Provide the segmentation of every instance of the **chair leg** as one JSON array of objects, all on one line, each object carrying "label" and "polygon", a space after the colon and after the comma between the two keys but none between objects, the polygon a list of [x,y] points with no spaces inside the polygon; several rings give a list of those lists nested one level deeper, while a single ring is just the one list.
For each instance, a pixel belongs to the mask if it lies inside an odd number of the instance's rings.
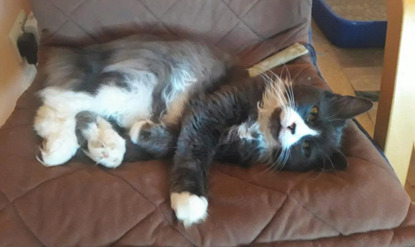
[{"label": "chair leg", "polygon": [[401,183],[405,184],[414,142],[415,138],[415,96],[414,69],[413,62],[415,55],[415,14],[415,0],[387,0],[388,16],[388,26],[385,50],[385,57],[382,75],[381,88],[374,138],[377,143],[384,151],[395,170]]}]

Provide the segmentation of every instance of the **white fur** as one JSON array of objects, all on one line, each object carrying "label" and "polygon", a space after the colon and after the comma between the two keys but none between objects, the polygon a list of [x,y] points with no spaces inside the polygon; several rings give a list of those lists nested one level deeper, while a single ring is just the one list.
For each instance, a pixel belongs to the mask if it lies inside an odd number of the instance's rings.
[{"label": "white fur", "polygon": [[184,192],[178,193],[175,192],[170,194],[171,206],[175,212],[177,219],[183,222],[185,227],[189,227],[194,224],[202,222],[207,217],[207,213],[208,203],[206,198],[195,195],[188,192]]},{"label": "white fur", "polygon": [[60,112],[54,108],[44,105],[38,109],[34,124],[34,129],[44,140],[41,148],[40,146],[41,157],[36,158],[45,166],[53,166],[60,165],[68,161],[76,152],[79,147],[75,133],[75,121],[74,116]]},{"label": "white fur", "polygon": [[[281,129],[277,140],[281,143],[282,148],[287,149],[289,148],[299,140],[304,137],[309,135],[314,136],[319,134],[319,132],[312,129],[308,126],[297,112],[293,108],[289,107],[283,110],[280,115],[280,119]],[[296,125],[294,135],[288,127],[294,123]]]},{"label": "white fur", "polygon": [[178,93],[179,94],[185,91],[194,83],[198,81],[197,80],[194,75],[190,72],[192,66],[187,66],[184,64],[176,64],[176,66],[182,67],[180,68],[173,68],[172,75],[170,82],[172,87],[172,89],[168,94],[167,90],[167,86],[162,92],[162,96],[165,101],[167,106],[171,105],[174,99],[178,97]]},{"label": "white fur", "polygon": [[137,144],[139,135],[142,127],[143,125],[149,123],[147,124],[152,124],[154,123],[150,120],[146,119],[144,120],[140,120],[135,122],[130,129],[129,134],[130,137],[132,142],[135,144]]},{"label": "white fur", "polygon": [[45,166],[55,166],[60,165],[65,163],[74,156],[79,147],[77,140],[69,131],[62,131],[62,132],[51,135],[43,142],[42,147],[40,147],[41,157],[36,158]]},{"label": "white fur", "polygon": [[167,94],[168,87],[164,88],[162,92],[162,97],[166,104],[166,113],[163,117],[162,121],[166,123],[174,124],[178,122],[181,116],[185,106],[189,99],[189,92],[194,84],[198,81],[191,71],[192,66],[184,64],[175,64],[180,68],[173,68],[172,74],[172,78],[170,80],[171,90]]},{"label": "white fur", "polygon": [[79,112],[84,111],[91,111],[101,116],[109,116],[113,117],[124,127],[128,128],[133,124],[136,119],[143,119],[151,117],[152,91],[155,85],[149,85],[146,83],[137,83],[133,85],[140,85],[132,88],[131,91],[112,85],[108,85],[102,86],[95,96],[82,92],[76,92],[49,87],[41,91],[41,97],[44,103],[44,104],[59,110],[61,112],[68,112],[64,115],[75,115]]},{"label": "white fur", "polygon": [[126,149],[126,145],[125,141],[112,127],[110,123],[100,117],[97,118],[97,123],[91,124],[88,129],[82,131],[84,135],[87,139],[88,150],[83,150],[85,154],[97,163],[102,165],[108,168],[114,168],[118,167],[121,163],[123,159]]}]

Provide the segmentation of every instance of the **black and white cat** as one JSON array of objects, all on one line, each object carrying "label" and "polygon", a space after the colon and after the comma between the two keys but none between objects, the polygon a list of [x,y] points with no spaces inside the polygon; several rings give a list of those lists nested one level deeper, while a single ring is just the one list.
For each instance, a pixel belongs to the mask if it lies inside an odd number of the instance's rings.
[{"label": "black and white cat", "polygon": [[187,41],[168,41],[146,40],[133,37],[106,44],[79,49],[57,49],[49,61],[47,69],[49,75],[47,86],[40,94],[44,104],[40,108],[35,119],[35,130],[44,140],[39,159],[46,166],[63,164],[70,159],[81,145],[85,153],[96,162],[107,167],[116,167],[121,164],[125,154],[125,140],[108,120],[112,119],[118,125],[126,129],[131,141],[156,158],[174,156],[171,183],[171,205],[178,219],[188,226],[201,221],[207,216],[207,175],[209,166],[213,160],[232,162],[244,165],[256,163],[268,163],[272,168],[300,171],[315,169],[345,169],[348,163],[339,149],[343,129],[347,120],[370,109],[372,104],[369,100],[348,96],[342,96],[308,86],[292,85],[292,81],[264,75],[251,79],[235,67],[229,66],[224,57],[200,44]]}]

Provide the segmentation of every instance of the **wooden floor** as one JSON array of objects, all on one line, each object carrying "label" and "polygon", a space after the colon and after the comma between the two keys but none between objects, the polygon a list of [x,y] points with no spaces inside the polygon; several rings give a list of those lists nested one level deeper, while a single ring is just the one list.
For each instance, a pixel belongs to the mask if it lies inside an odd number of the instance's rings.
[{"label": "wooden floor", "polygon": [[[359,122],[372,137],[373,135],[377,109],[377,100],[380,87],[381,76],[384,52],[383,48],[357,49],[345,49],[334,46],[328,41],[315,22],[312,23],[313,37],[313,45],[317,54],[317,62],[323,76],[334,92],[347,95],[356,95],[367,97],[375,101],[375,106],[370,112],[363,114],[356,118]],[[414,202],[415,200],[415,167],[412,165],[409,172],[407,182],[405,187]]]}]

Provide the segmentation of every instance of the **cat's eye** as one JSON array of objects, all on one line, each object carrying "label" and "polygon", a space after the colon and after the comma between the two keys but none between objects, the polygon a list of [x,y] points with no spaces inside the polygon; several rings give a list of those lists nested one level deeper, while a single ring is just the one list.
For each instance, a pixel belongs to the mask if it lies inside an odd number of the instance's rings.
[{"label": "cat's eye", "polygon": [[307,121],[310,122],[314,122],[312,121],[316,120],[317,116],[319,112],[319,108],[317,106],[313,106],[310,111],[308,118],[307,116]]},{"label": "cat's eye", "polygon": [[310,143],[308,141],[304,141],[302,144],[302,148],[304,153],[307,157],[310,156],[311,152],[310,147]]}]

